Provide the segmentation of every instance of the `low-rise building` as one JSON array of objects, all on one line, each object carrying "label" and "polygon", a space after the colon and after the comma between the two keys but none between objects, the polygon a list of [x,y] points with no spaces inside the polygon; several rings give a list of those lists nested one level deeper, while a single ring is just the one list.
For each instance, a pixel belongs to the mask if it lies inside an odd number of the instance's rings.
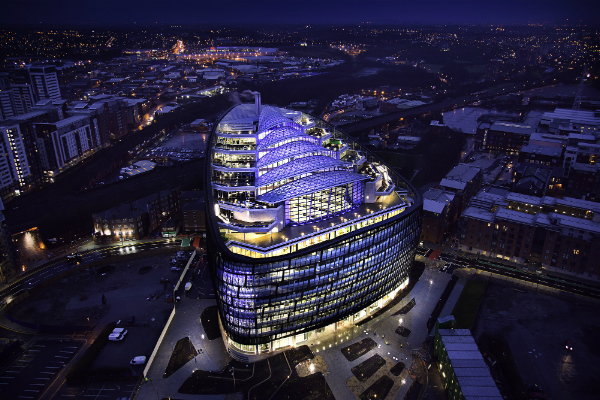
[{"label": "low-rise building", "polygon": [[438,188],[455,194],[457,196],[458,216],[462,212],[468,203],[471,197],[475,195],[481,188],[483,180],[483,173],[481,168],[473,165],[463,164],[462,163],[452,169],[439,184]]},{"label": "low-rise building", "polygon": [[180,190],[178,188],[171,190],[164,190],[129,203],[122,204],[107,210],[91,215],[94,221],[95,239],[99,242],[113,242],[129,240],[137,240],[161,228],[161,225],[173,217],[180,210],[179,199]]},{"label": "low-rise building", "polygon": [[461,250],[488,257],[499,258],[518,263],[526,263],[552,271],[572,274],[598,280],[600,268],[600,203],[566,197],[561,199],[549,196],[537,197],[516,193],[497,187],[491,187],[481,191],[472,199],[467,208],[462,214],[459,246]]},{"label": "low-rise building", "polygon": [[438,189],[431,189],[423,194],[423,222],[421,236],[421,240],[434,243],[440,243],[444,239],[444,235],[449,231],[451,224],[455,222],[457,218],[457,205],[455,193],[453,193]]},{"label": "low-rise building", "polygon": [[499,400],[503,398],[473,337],[468,329],[443,329],[437,328],[434,341],[434,354],[437,360],[439,370],[442,376],[442,380],[449,400],[476,400],[480,399],[493,400]]},{"label": "low-rise building", "polygon": [[528,140],[531,135],[536,129],[528,125],[501,121],[497,121],[490,124],[489,122],[482,122],[478,127],[476,133],[476,141],[481,149],[498,153],[517,154]]}]

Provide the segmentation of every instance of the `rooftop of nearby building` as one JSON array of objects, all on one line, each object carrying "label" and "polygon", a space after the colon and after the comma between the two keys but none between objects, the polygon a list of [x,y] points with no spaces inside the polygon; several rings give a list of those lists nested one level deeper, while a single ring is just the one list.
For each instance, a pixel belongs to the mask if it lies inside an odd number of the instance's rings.
[{"label": "rooftop of nearby building", "polygon": [[446,176],[440,183],[440,187],[444,188],[445,187],[454,189],[461,190],[465,189],[466,185],[470,182],[481,172],[481,168],[471,165],[463,164],[459,164],[450,171]]},{"label": "rooftop of nearby building", "polygon": [[491,376],[489,369],[478,348],[471,333],[468,329],[438,329],[439,335],[449,359],[459,384],[462,394],[466,400],[474,400],[484,398],[487,400],[500,400],[502,397],[498,389],[494,380]]},{"label": "rooftop of nearby building", "polygon": [[490,130],[491,131],[509,132],[521,135],[529,135],[534,132],[534,128],[529,125],[519,124],[507,122],[497,121],[491,125]]},{"label": "rooftop of nearby building", "polygon": [[496,220],[504,220],[521,224],[560,228],[564,227],[596,234],[600,232],[600,203],[566,197],[561,199],[548,196],[539,197],[507,191],[503,193],[493,193],[483,190],[472,198],[468,206],[461,216],[492,223]]},{"label": "rooftop of nearby building", "polygon": [[429,212],[441,214],[446,206],[455,198],[455,194],[439,189],[429,189],[427,192],[423,193],[423,210]]},{"label": "rooftop of nearby building", "polygon": [[551,157],[560,157],[564,148],[560,147],[549,146],[537,144],[529,144],[522,147],[520,153],[526,153]]},{"label": "rooftop of nearby building", "polygon": [[583,124],[596,125],[600,125],[600,117],[593,111],[577,110],[569,109],[557,108],[552,112],[545,112],[543,115],[543,119],[551,120],[562,119],[571,120],[569,121]]}]

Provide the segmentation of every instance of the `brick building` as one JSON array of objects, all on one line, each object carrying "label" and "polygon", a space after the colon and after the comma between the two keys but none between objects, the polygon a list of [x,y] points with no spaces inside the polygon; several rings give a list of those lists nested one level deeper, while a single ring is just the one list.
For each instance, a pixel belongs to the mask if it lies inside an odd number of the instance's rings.
[{"label": "brick building", "polygon": [[160,229],[162,224],[166,222],[178,213],[180,209],[180,204],[179,200],[180,190],[177,188],[173,190],[164,190],[129,203],[122,204],[107,210],[92,215],[94,222],[95,238],[97,242],[116,242],[122,240],[136,240],[146,236]]},{"label": "brick building", "polygon": [[457,203],[455,194],[438,189],[431,189],[423,194],[423,219],[421,236],[421,240],[434,243],[440,243],[444,239],[444,235],[448,232],[450,227],[457,220]]},{"label": "brick building", "polygon": [[492,187],[478,193],[471,201],[462,215],[459,248],[475,254],[517,262],[528,262],[552,271],[562,272],[597,279],[599,275],[600,265],[600,203],[593,202],[566,197],[562,199],[546,196],[540,198],[511,192],[497,187]]},{"label": "brick building", "polygon": [[498,121],[493,123],[483,122],[478,126],[476,133],[476,145],[482,149],[498,153],[516,154],[520,151],[524,144],[528,142],[530,135],[536,130],[529,125]]}]

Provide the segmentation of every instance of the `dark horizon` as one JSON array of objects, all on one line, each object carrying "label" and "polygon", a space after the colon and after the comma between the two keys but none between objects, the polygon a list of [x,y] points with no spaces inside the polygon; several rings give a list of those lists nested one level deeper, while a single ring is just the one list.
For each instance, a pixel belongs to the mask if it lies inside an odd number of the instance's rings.
[{"label": "dark horizon", "polygon": [[107,0],[95,3],[70,0],[58,0],[51,2],[40,0],[24,0],[5,4],[0,20],[4,25],[29,27],[42,25],[67,26],[122,27],[179,25],[194,26],[201,24],[222,25],[292,24],[327,25],[354,25],[371,23],[375,25],[480,25],[574,24],[598,24],[597,16],[600,12],[600,2],[592,0],[503,0],[492,0],[485,2],[470,0],[449,1],[435,0],[416,2],[401,0],[381,0],[368,3],[354,0],[321,2],[313,0],[291,1],[257,0],[253,2],[231,0],[223,6],[216,3],[201,4],[191,0],[176,0],[168,2],[154,0],[140,1],[125,1]]}]

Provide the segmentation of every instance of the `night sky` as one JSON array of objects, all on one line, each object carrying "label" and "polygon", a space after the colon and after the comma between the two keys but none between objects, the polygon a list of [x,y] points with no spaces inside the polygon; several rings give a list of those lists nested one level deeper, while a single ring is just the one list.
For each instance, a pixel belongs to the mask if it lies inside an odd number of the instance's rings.
[{"label": "night sky", "polygon": [[369,22],[375,23],[428,24],[492,24],[560,23],[599,23],[600,1],[596,0],[380,0],[244,0],[170,0],[13,0],[3,2],[0,15],[0,22],[11,24],[68,24],[127,25],[135,23],[139,25],[155,24],[256,23],[351,24]]}]

